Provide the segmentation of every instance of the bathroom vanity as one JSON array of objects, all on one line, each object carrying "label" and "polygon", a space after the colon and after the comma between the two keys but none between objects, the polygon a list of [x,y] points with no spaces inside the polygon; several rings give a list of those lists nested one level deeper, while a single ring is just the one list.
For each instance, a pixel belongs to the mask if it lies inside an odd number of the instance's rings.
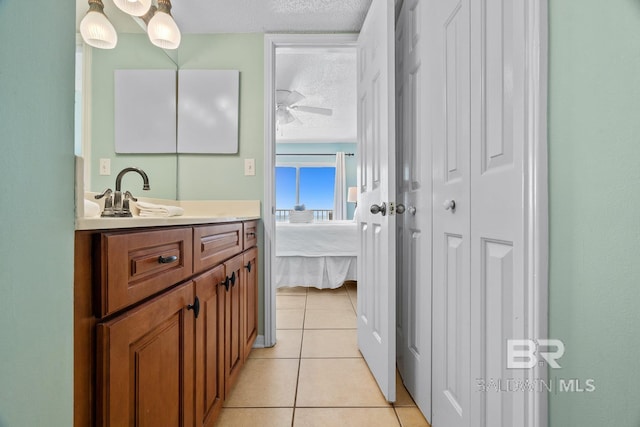
[{"label": "bathroom vanity", "polygon": [[[75,234],[74,377],[75,426],[173,425],[196,426],[212,426],[246,359],[257,336],[258,318],[257,217],[188,220],[190,218],[159,219],[154,227],[153,220],[125,219],[96,220],[97,228],[91,228],[91,221],[84,221]],[[136,227],[136,220],[143,221],[143,226]]]}]

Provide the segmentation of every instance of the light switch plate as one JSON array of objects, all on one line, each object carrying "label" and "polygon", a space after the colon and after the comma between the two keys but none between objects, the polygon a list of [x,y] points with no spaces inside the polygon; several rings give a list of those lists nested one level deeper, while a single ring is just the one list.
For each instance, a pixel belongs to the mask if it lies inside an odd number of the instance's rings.
[{"label": "light switch plate", "polygon": [[255,176],[255,159],[245,159],[245,163],[244,167],[245,171],[244,171],[245,176]]},{"label": "light switch plate", "polygon": [[99,175],[104,175],[106,176],[111,175],[110,166],[110,159],[106,158],[101,158],[99,161]]}]

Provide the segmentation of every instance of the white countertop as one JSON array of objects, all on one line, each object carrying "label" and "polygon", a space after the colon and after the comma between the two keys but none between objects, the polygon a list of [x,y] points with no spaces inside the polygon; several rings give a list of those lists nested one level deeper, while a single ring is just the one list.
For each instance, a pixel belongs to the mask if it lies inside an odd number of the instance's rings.
[{"label": "white countertop", "polygon": [[[146,199],[140,198],[141,201],[147,201],[151,203],[179,206],[184,209],[184,215],[168,217],[143,217],[137,216],[137,208],[132,207],[133,217],[122,217],[118,218],[108,217],[104,218],[99,216],[91,217],[84,217],[84,210],[77,207],[76,230],[116,229],[150,227],[188,225],[244,221],[260,219],[260,200],[229,200],[183,201],[152,199]],[[85,197],[89,200],[93,200],[92,194],[88,192]]]},{"label": "white countertop", "polygon": [[80,218],[76,219],[76,230],[87,230],[110,229],[149,227],[188,225],[232,222],[254,220],[260,219],[260,216],[237,217],[194,216],[183,216],[165,217],[139,217],[139,216],[127,218],[104,218],[100,217]]}]

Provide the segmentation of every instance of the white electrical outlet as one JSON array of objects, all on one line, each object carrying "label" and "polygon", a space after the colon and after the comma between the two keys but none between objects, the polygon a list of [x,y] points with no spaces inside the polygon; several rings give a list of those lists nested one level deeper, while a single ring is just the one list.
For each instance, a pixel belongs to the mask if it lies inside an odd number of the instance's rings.
[{"label": "white electrical outlet", "polygon": [[99,161],[99,174],[102,175],[111,175],[110,164],[110,159],[106,158],[101,158]]},{"label": "white electrical outlet", "polygon": [[244,166],[245,170],[244,172],[245,176],[255,176],[256,172],[255,171],[255,159],[245,159],[245,164]]}]

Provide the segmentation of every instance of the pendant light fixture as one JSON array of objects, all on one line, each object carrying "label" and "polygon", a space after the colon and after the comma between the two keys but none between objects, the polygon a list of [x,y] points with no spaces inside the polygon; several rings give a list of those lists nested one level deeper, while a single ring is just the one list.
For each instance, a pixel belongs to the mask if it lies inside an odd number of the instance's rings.
[{"label": "pendant light fixture", "polygon": [[170,0],[158,0],[158,8],[148,22],[147,28],[147,32],[150,40],[154,45],[164,49],[177,49],[181,40],[181,33],[170,12],[171,8],[171,4]]},{"label": "pendant light fixture", "polygon": [[85,42],[91,46],[102,49],[112,49],[116,46],[118,37],[115,29],[104,13],[104,6],[101,0],[88,0],[89,6],[89,10],[80,23],[80,32]]},{"label": "pendant light fixture", "polygon": [[114,0],[114,4],[121,10],[130,15],[139,17],[143,15],[148,11],[152,4],[152,0]]}]

